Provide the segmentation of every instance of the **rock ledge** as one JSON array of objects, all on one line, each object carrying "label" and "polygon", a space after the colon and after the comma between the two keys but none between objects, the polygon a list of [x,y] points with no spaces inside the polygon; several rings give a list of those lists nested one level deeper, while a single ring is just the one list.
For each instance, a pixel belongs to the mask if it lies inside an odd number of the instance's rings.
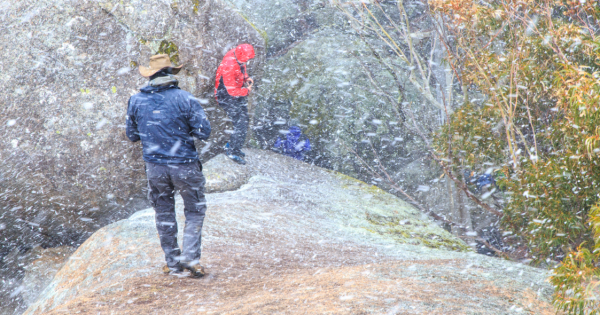
[{"label": "rock ledge", "polygon": [[[552,290],[545,280],[547,273],[543,270],[480,255],[466,250],[465,244],[437,226],[406,203],[369,185],[271,152],[247,150],[249,165],[240,170],[247,179],[238,190],[207,194],[208,210],[203,238],[203,264],[207,267],[208,275],[201,279],[180,278],[162,275],[160,270],[164,262],[154,224],[153,211],[148,209],[100,229],[77,250],[26,314],[90,314],[117,312],[121,314],[187,314],[191,312],[236,314],[265,313],[355,314],[359,313],[448,314],[513,314],[517,312],[536,314],[555,314],[548,300]],[[227,160],[217,158],[204,165],[210,181],[220,172],[233,174]],[[178,221],[183,222],[181,201],[177,200]],[[216,184],[213,191],[222,191]]]}]

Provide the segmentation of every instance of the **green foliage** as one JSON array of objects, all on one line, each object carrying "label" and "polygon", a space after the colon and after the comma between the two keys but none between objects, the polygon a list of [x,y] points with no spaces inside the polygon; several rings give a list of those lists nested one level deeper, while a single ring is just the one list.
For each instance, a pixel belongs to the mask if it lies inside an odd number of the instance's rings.
[{"label": "green foliage", "polygon": [[200,3],[199,0],[192,0],[193,4],[193,11],[195,14],[199,14]]},{"label": "green foliage", "polygon": [[531,161],[525,162],[518,178],[507,182],[508,190],[515,192],[505,210],[504,222],[506,227],[522,235],[527,239],[533,258],[561,260],[565,255],[585,242],[592,243],[591,228],[587,223],[590,209],[598,200],[598,183],[600,183],[600,167],[596,156],[590,157],[585,155],[585,138],[581,133],[581,128],[573,128],[566,118],[554,122],[546,133],[541,134],[548,150],[536,164]]},{"label": "green foliage", "polygon": [[581,247],[574,253],[570,253],[556,270],[551,278],[551,282],[556,288],[554,303],[558,309],[568,312],[570,314],[584,314],[595,315],[600,314],[600,292],[599,288],[600,284],[600,270],[597,265],[600,261],[600,204],[595,204],[590,212],[590,223],[594,232],[594,237],[595,243],[593,251],[587,248]]},{"label": "green foliage", "polygon": [[[510,233],[509,244],[527,244],[529,257],[535,262],[560,261],[551,282],[556,286],[555,305],[570,314],[599,314],[598,289],[600,239],[600,159],[598,155],[600,135],[600,46],[594,26],[600,21],[600,8],[597,3],[573,1],[549,3],[497,1],[486,7],[468,0],[433,1],[433,9],[453,17],[447,27],[457,35],[457,54],[450,61],[460,68],[463,84],[487,97],[480,106],[468,104],[453,114],[448,125],[438,135],[435,143],[440,154],[454,153],[452,164],[457,172],[464,168],[481,171],[489,164],[498,166],[505,176],[497,180],[507,196],[501,220],[502,228]],[[527,12],[528,19],[523,17],[522,12]]]},{"label": "green foliage", "polygon": [[458,149],[454,151],[455,163],[456,169],[467,168],[477,171],[484,171],[506,155],[505,148],[505,142],[495,127],[500,119],[491,107],[476,108],[471,104],[466,104],[455,112],[451,118],[451,124],[444,125],[441,131],[435,139],[435,145],[442,152],[448,152],[450,145]]}]

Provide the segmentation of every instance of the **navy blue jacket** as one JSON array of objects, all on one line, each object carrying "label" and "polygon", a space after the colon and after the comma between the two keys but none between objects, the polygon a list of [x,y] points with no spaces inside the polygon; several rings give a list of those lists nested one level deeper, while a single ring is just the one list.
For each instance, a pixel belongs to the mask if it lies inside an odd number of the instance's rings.
[{"label": "navy blue jacket", "polygon": [[202,107],[196,98],[189,93],[178,88],[176,83],[168,85],[160,86],[146,86],[130,98],[128,106],[126,126],[126,133],[129,139],[134,142],[142,140],[143,150],[143,157],[145,161],[157,164],[180,164],[198,161],[198,155],[193,139],[205,140],[209,137],[211,130],[210,124]]}]

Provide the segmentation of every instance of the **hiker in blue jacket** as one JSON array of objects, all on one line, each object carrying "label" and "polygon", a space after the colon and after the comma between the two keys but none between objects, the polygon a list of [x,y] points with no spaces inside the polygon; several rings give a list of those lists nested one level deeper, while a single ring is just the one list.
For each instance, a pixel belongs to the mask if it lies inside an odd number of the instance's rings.
[{"label": "hiker in blue jacket", "polygon": [[[148,84],[130,98],[127,112],[126,133],[131,142],[142,141],[143,151],[143,158],[146,163],[146,171],[148,182],[148,197],[155,211],[156,225],[167,264],[162,271],[169,274],[178,274],[188,269],[194,277],[204,276],[204,269],[199,263],[201,252],[201,233],[206,210],[206,201],[204,193],[205,180],[194,143],[195,139],[207,140],[211,132],[210,124],[200,103],[189,93],[178,88],[178,79],[173,75],[178,73],[182,66],[174,67],[171,63],[168,55],[163,54],[150,57],[150,67],[139,67],[140,74],[150,80]],[[179,191],[184,203],[185,223],[183,238],[183,253],[179,248],[177,240],[177,226],[174,195],[175,189]]]},{"label": "hiker in blue jacket", "polygon": [[274,147],[283,154],[291,157],[295,159],[302,160],[304,159],[304,152],[310,151],[311,148],[309,139],[303,135],[300,128],[296,126],[290,127],[285,140],[282,140],[279,136],[274,146]]}]

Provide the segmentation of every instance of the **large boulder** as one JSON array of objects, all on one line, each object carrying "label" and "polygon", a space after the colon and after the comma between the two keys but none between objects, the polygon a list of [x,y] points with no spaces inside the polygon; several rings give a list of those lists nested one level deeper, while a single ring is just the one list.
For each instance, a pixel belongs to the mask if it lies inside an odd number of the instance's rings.
[{"label": "large boulder", "polygon": [[[387,182],[388,177],[426,207],[447,218],[466,226],[478,228],[489,226],[496,219],[485,213],[477,216],[473,212],[472,221],[459,215],[466,208],[476,212],[478,207],[459,192],[453,184],[448,184],[437,164],[429,157],[425,143],[415,132],[409,111],[414,114],[417,124],[426,135],[431,135],[444,123],[446,113],[432,106],[408,78],[408,67],[381,39],[365,36],[361,37],[349,23],[350,19],[330,2],[318,0],[228,0],[254,24],[267,38],[267,59],[254,114],[252,145],[265,149],[271,149],[277,138],[282,136],[292,124],[300,127],[311,142],[312,150],[307,156],[307,160],[314,163],[379,186],[384,189],[402,195]],[[411,20],[414,47],[428,57],[432,47],[430,20],[419,1],[406,1],[405,5]],[[430,66],[432,82],[445,82],[447,64],[441,61],[443,49],[438,49]],[[390,16],[398,21],[397,4],[390,2],[378,2]],[[375,6],[372,11],[389,31],[393,29]],[[404,71],[397,71],[395,79],[382,62]],[[388,173],[381,178],[373,175],[373,170],[383,174],[381,167]],[[459,94],[455,99],[455,106],[461,102]],[[391,98],[386,97],[381,91],[389,92]],[[434,89],[440,99],[442,94]],[[399,106],[394,105],[400,99]]]},{"label": "large boulder", "polygon": [[[212,93],[216,68],[225,52],[239,43],[247,42],[255,46],[258,54],[249,71],[260,75],[265,53],[265,41],[251,24],[228,4],[218,0],[20,0],[0,2],[0,60],[2,90],[0,94],[0,196],[0,258],[10,252],[22,254],[36,245],[51,247],[63,245],[78,245],[97,229],[148,206],[143,189],[146,185],[140,143],[131,144],[123,133],[128,98],[147,82],[137,71],[138,65],[147,65],[150,56],[157,53],[168,53],[174,63],[186,65],[179,75],[180,86],[200,99],[213,125],[213,134],[207,142],[196,143],[204,160],[218,153],[228,136],[224,131],[229,128],[224,115],[215,105]],[[20,264],[0,259],[0,275],[3,279],[14,276]],[[11,294],[0,288],[0,295]]]},{"label": "large boulder", "polygon": [[[331,3],[317,0],[227,0],[248,18],[266,38],[268,57],[255,105],[253,145],[268,149],[289,125],[299,125],[312,142],[313,150],[310,157],[320,165],[326,166],[354,177],[372,180],[353,151],[369,162],[375,158],[371,148],[371,142],[379,152],[382,161],[395,173],[423,157],[424,146],[420,138],[413,133],[411,126],[405,126],[407,115],[405,107],[411,106],[419,124],[429,131],[441,124],[439,109],[427,104],[420,91],[411,84],[406,75],[396,78],[402,83],[400,87],[381,61],[398,68],[409,68],[377,39],[360,36],[348,23],[349,18]],[[436,175],[426,171],[406,178],[414,187]],[[382,4],[393,18],[397,18],[396,5]],[[388,91],[395,100],[400,100],[402,104],[398,109],[381,91]],[[426,40],[420,42],[420,46],[427,47]],[[377,51],[379,58],[375,57],[371,48]]]},{"label": "large boulder", "polygon": [[[517,313],[554,314],[549,299],[551,288],[545,281],[547,271],[472,253],[464,243],[436,225],[410,205],[375,187],[340,174],[299,162],[290,158],[259,150],[247,150],[249,179],[238,190],[206,195],[208,208],[203,235],[203,263],[207,269],[207,275],[202,280],[163,275],[164,256],[160,247],[152,209],[142,210],[128,218],[102,228],[80,246],[25,314],[95,314],[99,313],[140,314],[212,314],[284,313],[288,314],[323,313],[348,314],[376,313],[439,314],[513,314]],[[227,159],[207,163],[206,168],[213,175],[228,171]],[[181,239],[184,219],[182,201],[179,197],[176,205]]]},{"label": "large boulder", "polygon": [[[400,95],[393,78],[369,52],[369,48],[355,35],[346,33],[334,28],[326,28],[313,34],[290,49],[281,57],[270,59],[266,64],[261,96],[257,101],[255,113],[255,133],[258,144],[265,148],[271,147],[282,129],[290,125],[299,125],[314,147],[311,155],[317,163],[352,176],[372,180],[367,171],[362,167],[357,154],[370,163],[375,157],[371,149],[377,150],[386,166],[394,166],[394,171],[423,156],[423,145],[420,140],[405,124],[402,109],[395,108],[370,82],[369,75],[382,84],[378,87],[391,93],[397,99]],[[423,125],[435,125],[436,116],[426,114],[431,112],[428,107],[418,106]],[[420,95],[410,88],[406,88],[403,97],[419,100]],[[368,67],[370,73],[365,73],[362,67]]]}]

